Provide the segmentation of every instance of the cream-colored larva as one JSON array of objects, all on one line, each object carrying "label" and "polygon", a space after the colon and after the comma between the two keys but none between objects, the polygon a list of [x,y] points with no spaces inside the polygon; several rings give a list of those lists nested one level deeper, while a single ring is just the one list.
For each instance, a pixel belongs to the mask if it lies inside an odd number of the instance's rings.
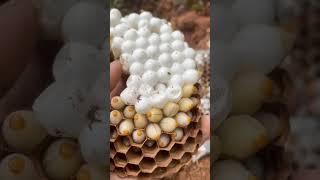
[{"label": "cream-colored larva", "polygon": [[134,106],[126,106],[123,111],[124,116],[129,119],[133,119],[134,116],[136,112]]},{"label": "cream-colored larva", "polygon": [[110,112],[110,123],[114,125],[118,125],[121,121],[123,118],[123,117],[122,113],[118,110],[114,110]]},{"label": "cream-colored larva", "polygon": [[190,116],[183,112],[179,112],[175,117],[175,119],[179,127],[185,127],[189,125],[191,123],[192,119]]},{"label": "cream-colored larva", "polygon": [[175,141],[179,141],[183,138],[184,134],[184,132],[182,128],[176,128],[173,133],[172,136]]},{"label": "cream-colored larva", "polygon": [[194,106],[194,104],[192,100],[188,98],[183,98],[178,102],[180,111],[185,112],[187,112],[191,110]]},{"label": "cream-colored larva", "polygon": [[168,117],[164,118],[159,122],[161,123],[159,123],[162,130],[163,131],[167,133],[173,132],[176,128],[177,128],[178,124],[175,119]]},{"label": "cream-colored larva", "polygon": [[156,123],[160,121],[163,117],[163,112],[158,108],[152,108],[147,114],[147,116],[148,120],[154,123]]},{"label": "cream-colored larva", "polygon": [[41,126],[39,121],[35,116],[35,115],[32,111],[28,111],[22,110],[21,111],[17,111],[10,114],[5,120],[2,126],[2,133],[3,137],[8,144],[12,147],[16,149],[25,151],[29,151],[29,152],[33,150],[44,140],[47,135],[46,130]]},{"label": "cream-colored larva", "polygon": [[133,141],[136,143],[141,144],[146,138],[145,132],[143,130],[139,129],[137,130],[135,130],[132,135]]},{"label": "cream-colored larva", "polygon": [[39,180],[40,178],[36,171],[36,170],[33,163],[31,159],[22,154],[15,153],[7,156],[2,159],[0,165],[0,179],[3,180]]},{"label": "cream-colored larva", "polygon": [[80,168],[82,160],[79,146],[75,141],[68,139],[59,139],[50,145],[46,151],[43,160],[43,167],[45,171],[49,178],[56,180],[63,179],[68,179],[72,177],[77,171]]},{"label": "cream-colored larva", "polygon": [[184,85],[182,89],[182,97],[184,98],[188,98],[190,97],[197,91],[195,86],[192,84],[186,84],[188,85]]},{"label": "cream-colored larva", "polygon": [[121,135],[131,135],[134,129],[134,125],[132,120],[130,119],[126,119],[120,123],[119,127],[119,131]]},{"label": "cream-colored larva", "polygon": [[137,113],[137,115],[136,113],[133,120],[134,122],[134,126],[137,128],[142,129],[146,127],[148,123],[148,121],[146,115]]},{"label": "cream-colored larva", "polygon": [[112,98],[111,101],[111,107],[117,110],[119,110],[125,107],[125,103],[122,101],[121,97],[117,96],[116,96]]},{"label": "cream-colored larva", "polygon": [[153,140],[159,140],[161,133],[161,129],[159,125],[155,123],[150,123],[146,128],[146,133],[149,138]]},{"label": "cream-colored larva", "polygon": [[169,102],[164,106],[163,111],[164,115],[168,117],[172,117],[178,113],[179,109],[179,105],[177,103],[171,102]]},{"label": "cream-colored larva", "polygon": [[168,146],[168,144],[169,144],[171,140],[169,135],[167,134],[161,134],[160,139],[158,141],[159,147],[165,148],[164,147]]}]

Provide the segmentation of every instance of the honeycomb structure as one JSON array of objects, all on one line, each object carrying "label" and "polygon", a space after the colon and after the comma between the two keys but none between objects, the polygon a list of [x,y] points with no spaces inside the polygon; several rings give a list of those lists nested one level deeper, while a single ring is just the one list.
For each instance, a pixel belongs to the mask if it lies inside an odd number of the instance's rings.
[{"label": "honeycomb structure", "polygon": [[196,153],[202,140],[202,132],[200,128],[200,111],[198,107],[195,107],[191,112],[193,116],[192,122],[187,127],[183,128],[184,134],[183,138],[179,141],[175,141],[173,137],[173,133],[169,133],[161,132],[164,134],[168,134],[171,139],[170,143],[165,147],[160,147],[157,142],[148,138],[148,137],[140,144],[134,142],[131,136],[121,136],[117,126],[110,124],[110,131],[111,135],[110,144],[110,163],[111,171],[114,172],[121,177],[126,177],[128,176],[142,178],[162,178],[167,177],[178,172],[181,168],[189,163],[192,157],[192,154]]}]

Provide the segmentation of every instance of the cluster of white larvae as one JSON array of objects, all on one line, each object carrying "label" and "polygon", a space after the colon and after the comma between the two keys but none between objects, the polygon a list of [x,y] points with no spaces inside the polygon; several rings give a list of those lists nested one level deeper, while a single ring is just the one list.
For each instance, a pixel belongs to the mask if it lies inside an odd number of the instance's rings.
[{"label": "cluster of white larvae", "polygon": [[167,102],[177,102],[181,99],[183,86],[195,84],[199,79],[199,73],[196,68],[195,56],[195,52],[184,40],[184,35],[179,31],[175,31],[167,21],[153,16],[150,12],[144,11],[139,14],[133,13],[123,17],[120,11],[116,9],[111,9],[110,14],[110,25],[111,49],[116,59],[120,59],[124,71],[128,73],[129,77],[126,83],[127,87],[122,92],[120,96],[122,100],[128,105],[134,105],[136,111],[143,114],[147,113],[151,108],[163,108]]},{"label": "cluster of white larvae", "polygon": [[[43,156],[37,159],[44,175],[53,180],[69,179],[75,177],[79,180],[98,180],[106,179],[107,159],[107,125],[105,91],[107,87],[105,80],[107,60],[105,49],[101,49],[107,38],[107,30],[106,23],[108,16],[105,1],[67,0],[60,1],[44,0],[38,0],[38,5],[43,37],[52,40],[64,41],[64,45],[56,56],[53,67],[54,82],[36,99],[31,110],[14,112],[7,117],[2,127],[2,134],[7,144],[18,153],[9,155],[0,162],[0,179],[7,180],[15,180],[22,179],[29,180],[44,179],[39,176],[39,170],[28,155],[38,153],[37,149],[45,149]],[[55,139],[48,147],[44,147],[47,138]],[[19,154],[20,152],[26,155]]]},{"label": "cluster of white larvae", "polygon": [[[213,72],[216,77],[213,81],[214,95],[214,113],[210,116],[216,118],[214,121],[213,155],[216,161],[213,165],[213,178],[223,180],[232,179],[245,180],[265,177],[263,160],[257,154],[284,133],[286,126],[280,118],[279,115],[272,112],[267,112],[262,109],[262,105],[267,101],[271,99],[272,95],[276,93],[277,88],[274,82],[267,75],[278,66],[286,55],[288,44],[291,40],[291,35],[287,28],[290,23],[283,21],[279,22],[275,22],[275,15],[283,13],[276,10],[288,10],[289,6],[284,7],[276,7],[274,1],[264,0],[231,0],[229,1],[216,1],[212,15],[214,23],[213,30],[214,39],[213,44],[214,51],[213,56]],[[230,158],[226,160],[219,159],[220,155]],[[279,19],[283,20],[283,16]]]}]

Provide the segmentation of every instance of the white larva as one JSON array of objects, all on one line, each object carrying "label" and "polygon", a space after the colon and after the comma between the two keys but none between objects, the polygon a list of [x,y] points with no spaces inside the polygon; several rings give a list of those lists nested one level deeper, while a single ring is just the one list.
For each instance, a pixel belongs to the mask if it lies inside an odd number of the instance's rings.
[{"label": "white larva", "polygon": [[86,42],[95,46],[100,46],[105,38],[106,34],[105,30],[107,27],[102,26],[106,24],[104,19],[108,16],[106,9],[105,9],[97,4],[84,2],[79,2],[70,8],[66,14],[63,19],[62,26],[62,30],[65,41],[81,41]]},{"label": "white larva", "polygon": [[22,154],[15,153],[13,154],[8,155],[1,160],[0,167],[0,179],[3,180],[40,180],[40,178],[37,172],[31,159]]},{"label": "white larva", "polygon": [[148,56],[148,57],[155,58],[159,55],[159,50],[158,46],[154,45],[149,45],[146,50],[146,52]]},{"label": "white larva", "polygon": [[78,172],[77,171],[76,178],[78,180],[102,180],[106,179],[106,174],[105,170],[91,166],[89,164],[86,164],[82,165]]},{"label": "white larva", "polygon": [[184,35],[179,31],[173,31],[175,32],[171,32],[173,33],[171,34],[174,39],[177,40],[184,41]]},{"label": "white larva", "polygon": [[160,64],[165,67],[171,67],[172,63],[172,59],[170,55],[166,53],[162,53],[159,57],[158,59]]},{"label": "white larva", "polygon": [[177,102],[181,99],[182,95],[182,89],[181,87],[176,85],[176,84],[172,85],[169,85],[167,88],[165,94],[166,92],[166,97],[167,97],[169,101],[176,102]]},{"label": "white larva", "polygon": [[180,51],[175,50],[175,51],[172,52],[171,57],[174,62],[180,63],[184,62],[184,56],[182,52]]},{"label": "white larva", "polygon": [[149,44],[147,39],[143,37],[139,37],[135,42],[135,47],[138,48],[144,49],[150,46],[149,45]]},{"label": "white larva", "polygon": [[132,120],[130,119],[126,119],[120,123],[119,128],[119,132],[120,134],[125,136],[130,135],[131,135],[134,129],[134,125]]},{"label": "white larva", "polygon": [[[138,33],[140,37],[141,36],[144,38],[148,38],[151,34],[151,32],[148,27],[142,27],[138,29]],[[141,23],[143,22],[142,20]]]},{"label": "white larva", "polygon": [[153,59],[150,59],[146,61],[144,65],[144,69],[147,70],[157,71],[160,67],[160,66],[159,62]]},{"label": "white larva", "polygon": [[[149,31],[150,27],[150,24],[148,20],[140,20],[138,23],[138,27],[139,29],[143,28],[147,28]],[[150,35],[149,33],[148,36]],[[151,34],[151,31],[150,32]]]},{"label": "white larva", "polygon": [[184,45],[185,45],[183,41],[179,40],[174,40],[171,44],[171,48],[178,51],[182,51],[186,48],[185,47]]},{"label": "white larva", "polygon": [[160,33],[172,33],[173,29],[172,31],[172,27],[167,24],[163,24],[160,28]]},{"label": "white larva", "polygon": [[127,40],[123,42],[121,48],[121,52],[124,53],[132,53],[134,50],[136,46],[136,43],[133,41]]},{"label": "white larva", "polygon": [[169,135],[167,134],[161,134],[160,139],[158,141],[159,147],[163,148],[167,146],[169,145],[167,144],[169,144],[171,140]]},{"label": "white larva", "polygon": [[122,23],[117,25],[114,27],[115,33],[115,35],[120,37],[125,35],[125,33],[131,28],[126,24]]},{"label": "white larva", "polygon": [[131,27],[136,28],[138,27],[138,23],[140,19],[139,15],[135,13],[132,13],[128,15],[127,20],[129,21],[127,21]]},{"label": "white larva", "polygon": [[122,91],[120,95],[121,99],[125,104],[129,105],[133,105],[137,102],[138,92],[137,94],[137,89],[133,87],[128,87]]},{"label": "white larva", "polygon": [[[50,85],[35,101],[33,105],[33,110],[35,113],[37,119],[39,119],[41,125],[46,129],[49,134],[53,136],[64,137],[78,137],[81,130],[87,119],[80,117],[86,112],[78,110],[83,103],[89,93],[88,89],[78,87],[74,80],[71,84],[70,82],[57,81]],[[51,114],[54,112],[54,115]]]},{"label": "white larva", "polygon": [[183,86],[184,82],[182,76],[178,74],[174,74],[170,79],[169,84],[171,86],[179,86],[179,87]]},{"label": "white larva", "polygon": [[140,19],[149,20],[153,17],[151,13],[147,11],[143,11],[142,13],[141,11],[140,18]]},{"label": "white larva", "polygon": [[165,92],[162,94],[157,94],[153,95],[150,99],[152,106],[158,108],[162,109],[165,105],[167,103],[168,99],[165,93]]},{"label": "white larva", "polygon": [[[39,12],[41,29],[45,39],[54,40],[60,40],[62,39],[61,30],[61,23],[64,16],[68,11],[77,1],[75,0],[58,1],[46,0],[42,0],[44,1],[40,1],[40,14]],[[117,17],[113,22],[115,24],[117,21]]]},{"label": "white larva", "polygon": [[193,59],[195,56],[195,51],[191,48],[186,48],[183,52],[184,56],[187,58]]},{"label": "white larva", "polygon": [[151,36],[150,35],[148,41],[150,45],[153,45],[158,46],[161,42],[161,40],[158,34],[154,33],[152,33]]},{"label": "white larva", "polygon": [[157,34],[160,30],[161,24],[162,26],[162,22],[159,18],[155,17],[152,17],[150,20],[150,28],[153,32],[157,32]]},{"label": "white larva", "polygon": [[138,113],[145,114],[149,111],[151,107],[150,106],[151,103],[149,99],[145,97],[141,98],[135,103],[135,108]]},{"label": "white larva", "polygon": [[186,70],[183,74],[183,78],[185,83],[193,84],[197,83],[200,77],[199,72],[197,70],[193,69],[190,69]]},{"label": "white larva", "polygon": [[133,119],[135,128],[142,129],[146,127],[148,123],[147,117],[143,114],[141,114],[137,113],[137,115],[136,113]]},{"label": "white larva", "polygon": [[78,144],[72,140],[68,139],[59,139],[51,144],[46,151],[43,160],[43,167],[45,172],[48,176],[49,178],[57,180],[60,179],[67,179],[72,177],[77,171],[80,168],[82,159],[81,156],[80,149]]},{"label": "white larva", "polygon": [[170,33],[163,33],[165,34],[161,34],[160,37],[162,43],[171,43],[172,41],[172,37]]},{"label": "white larva", "polygon": [[105,143],[107,140],[107,130],[108,130],[106,121],[102,121],[100,122],[94,122],[85,127],[82,131],[78,139],[81,149],[81,153],[85,161],[91,166],[104,169],[107,168],[107,162],[105,159],[110,155],[106,154],[107,148],[109,148],[109,144]]},{"label": "white larva", "polygon": [[[74,79],[85,73],[87,74],[88,75],[82,78],[82,81],[90,83],[90,82],[94,81],[98,72],[102,72],[104,69],[100,67],[103,63],[99,56],[100,52],[97,48],[85,43],[74,42],[70,42],[65,44],[60,50],[56,56],[53,65],[53,75],[55,80],[59,80]],[[91,72],[87,73],[86,72]]]},{"label": "white larva", "polygon": [[130,75],[127,80],[126,83],[127,87],[139,88],[141,84],[141,77],[137,75]]},{"label": "white larva", "polygon": [[170,69],[172,73],[177,74],[183,74],[184,70],[185,70],[183,65],[179,63],[176,63],[176,62],[172,64],[171,69]]},{"label": "white larva", "polygon": [[147,60],[148,56],[145,50],[143,49],[135,49],[132,54],[132,57],[136,63],[137,62],[142,63],[142,64]]},{"label": "white larva", "polygon": [[161,133],[161,129],[159,125],[155,123],[152,123],[148,124],[148,125],[146,129],[146,134],[150,139],[155,140],[159,140]]},{"label": "white larva", "polygon": [[139,144],[143,143],[146,138],[145,132],[143,130],[139,129],[137,130],[135,130],[132,135],[133,140],[134,142]]},{"label": "white larva", "polygon": [[153,86],[157,84],[158,82],[158,80],[157,73],[154,71],[149,70],[147,71],[144,73],[143,72],[142,79],[143,83],[147,84],[151,86]]},{"label": "white larva", "polygon": [[136,30],[132,29],[129,29],[129,30],[125,32],[123,37],[124,37],[125,40],[129,40],[134,41],[138,38],[138,32],[137,34]]},{"label": "white larva", "polygon": [[160,67],[157,72],[157,76],[158,76],[160,82],[167,83],[169,80],[171,76],[171,73],[169,68],[165,67]]},{"label": "white larva", "polygon": [[143,64],[139,62],[134,62],[130,67],[129,72],[130,70],[130,74],[135,75],[142,75],[144,68]]},{"label": "white larva", "polygon": [[164,118],[160,121],[160,123],[159,124],[162,130],[163,131],[167,133],[171,133],[172,132],[176,129],[178,125],[175,119],[168,117]]},{"label": "white larva", "polygon": [[6,118],[3,123],[2,128],[2,133],[3,137],[7,144],[16,149],[25,151],[29,151],[35,150],[36,147],[44,140],[47,135],[46,131],[45,130],[40,124],[39,120],[35,117],[35,115],[32,111],[28,111],[20,110],[22,111],[17,111],[12,113],[8,116]]},{"label": "white larva", "polygon": [[160,54],[161,53],[171,53],[172,50],[169,43],[161,43],[159,47]]},{"label": "white larva", "polygon": [[187,59],[185,59],[182,64],[183,68],[186,69],[195,69],[196,67],[196,65],[195,61],[189,58]]}]

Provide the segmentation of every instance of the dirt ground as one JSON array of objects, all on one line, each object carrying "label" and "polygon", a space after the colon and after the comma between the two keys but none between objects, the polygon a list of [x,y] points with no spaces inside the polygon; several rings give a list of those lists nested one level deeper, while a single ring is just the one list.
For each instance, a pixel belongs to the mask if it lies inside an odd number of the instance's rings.
[{"label": "dirt ground", "polygon": [[205,156],[197,162],[195,163],[189,164],[191,165],[187,166],[181,171],[177,174],[177,176],[172,179],[177,180],[209,180],[210,178],[210,156]]}]

